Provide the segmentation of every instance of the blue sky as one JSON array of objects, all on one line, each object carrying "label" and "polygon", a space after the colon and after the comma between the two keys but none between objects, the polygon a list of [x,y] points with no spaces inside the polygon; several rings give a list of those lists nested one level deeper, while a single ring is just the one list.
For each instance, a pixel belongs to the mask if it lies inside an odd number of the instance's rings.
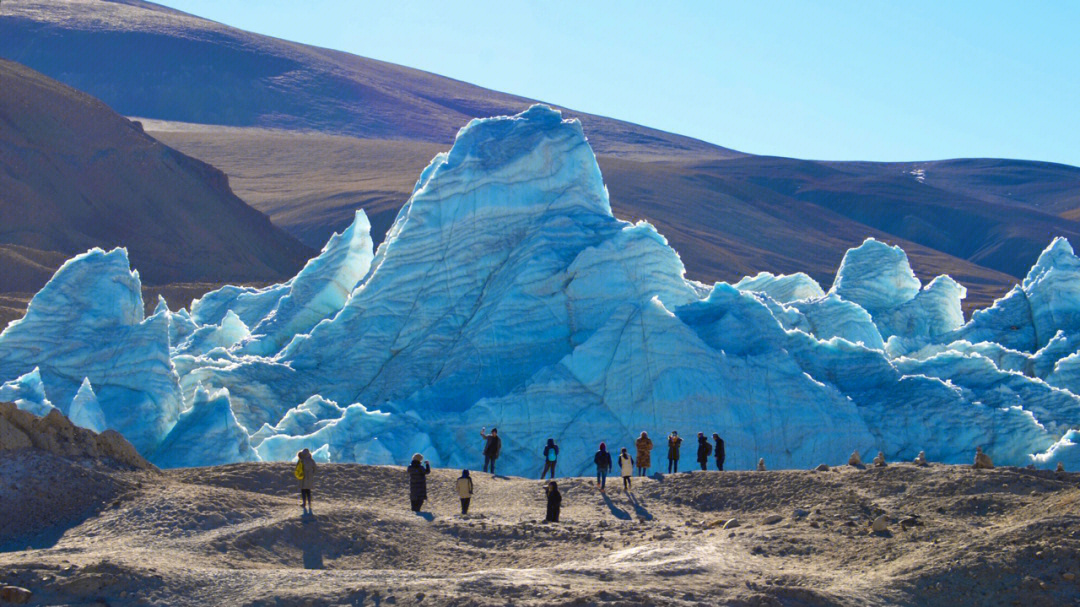
[{"label": "blue sky", "polygon": [[958,157],[1002,157],[1044,160],[1080,165],[1080,2],[875,2],[636,2],[418,2],[410,0],[380,3],[339,0],[265,0],[259,1],[167,0],[164,4],[243,29],[410,66],[498,90],[679,133],[748,152],[817,159],[922,160]]}]

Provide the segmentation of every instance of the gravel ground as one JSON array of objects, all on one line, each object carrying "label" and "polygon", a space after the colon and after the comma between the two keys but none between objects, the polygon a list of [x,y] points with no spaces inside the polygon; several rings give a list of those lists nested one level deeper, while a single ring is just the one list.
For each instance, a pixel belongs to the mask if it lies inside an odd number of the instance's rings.
[{"label": "gravel ground", "polygon": [[[458,471],[434,470],[429,480],[429,500],[420,516],[408,511],[407,476],[402,468],[338,464],[319,466],[313,515],[302,515],[290,464],[245,464],[158,472],[133,470],[26,449],[0,452],[0,490],[5,516],[0,524],[0,582],[33,590],[32,604],[185,605],[993,605],[1080,605],[1080,475],[1010,468],[985,470],[939,465],[922,468],[905,464],[865,470],[843,467],[828,471],[694,472],[637,480],[629,496],[610,483],[605,496],[587,478],[560,479],[564,507],[559,524],[545,524],[542,482],[474,473],[476,493],[469,517],[461,517],[453,484]],[[871,533],[871,521],[886,515],[888,532]]]}]

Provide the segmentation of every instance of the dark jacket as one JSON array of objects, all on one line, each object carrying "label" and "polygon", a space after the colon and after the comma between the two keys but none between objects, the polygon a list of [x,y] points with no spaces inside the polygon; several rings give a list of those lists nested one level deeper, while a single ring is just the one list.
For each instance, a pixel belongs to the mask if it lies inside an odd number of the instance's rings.
[{"label": "dark jacket", "polygon": [[708,458],[712,451],[712,446],[704,436],[699,438],[697,453],[697,462],[707,462]]},{"label": "dark jacket", "polygon": [[488,435],[486,439],[486,443],[482,453],[483,455],[492,459],[498,459],[501,449],[501,438],[497,435]]},{"label": "dark jacket", "polygon": [[716,442],[714,452],[714,456],[717,461],[723,463],[726,455],[725,450],[725,444],[722,438],[717,436],[713,438]]},{"label": "dark jacket", "polygon": [[682,438],[677,436],[669,436],[668,441],[668,454],[667,459],[676,461],[680,459],[680,449],[682,441]]},{"label": "dark jacket", "polygon": [[558,522],[562,499],[561,494],[557,489],[549,489],[547,491],[547,501],[546,520],[550,522]]},{"label": "dark jacket", "polygon": [[[556,461],[558,456],[559,450],[558,446],[553,443],[548,443],[544,448],[543,452],[543,456],[545,461]],[[549,459],[549,452],[553,450],[554,452],[554,459]]]},{"label": "dark jacket", "polygon": [[594,456],[594,462],[599,470],[604,471],[609,471],[612,467],[612,459],[609,451],[598,451]]},{"label": "dark jacket", "polygon": [[423,500],[427,498],[426,487],[426,477],[431,471],[429,462],[425,462],[423,466],[418,462],[412,462],[407,470],[410,478],[410,500]]}]

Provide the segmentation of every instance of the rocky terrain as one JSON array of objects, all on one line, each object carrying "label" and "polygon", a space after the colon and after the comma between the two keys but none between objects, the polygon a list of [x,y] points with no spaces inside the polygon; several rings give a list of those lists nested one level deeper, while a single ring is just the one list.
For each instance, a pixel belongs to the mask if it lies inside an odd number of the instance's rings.
[{"label": "rocky terrain", "polygon": [[[399,467],[324,464],[317,469],[313,514],[301,514],[290,463],[257,463],[159,472],[142,462],[88,447],[110,439],[82,431],[71,434],[60,414],[31,422],[0,406],[0,494],[7,514],[0,529],[0,584],[28,589],[30,604],[169,605],[807,605],[1068,605],[1080,603],[1080,474],[1009,468],[977,470],[964,466],[893,464],[883,468],[679,473],[636,480],[628,495],[613,478],[605,496],[588,477],[559,479],[564,505],[560,524],[543,524],[544,502],[541,481],[474,473],[476,493],[469,516],[460,516],[453,484],[457,470],[434,470],[429,479],[430,500],[418,516],[408,510],[406,473]],[[870,524],[884,515],[885,531],[873,532]],[[30,447],[11,436],[35,436]]]}]

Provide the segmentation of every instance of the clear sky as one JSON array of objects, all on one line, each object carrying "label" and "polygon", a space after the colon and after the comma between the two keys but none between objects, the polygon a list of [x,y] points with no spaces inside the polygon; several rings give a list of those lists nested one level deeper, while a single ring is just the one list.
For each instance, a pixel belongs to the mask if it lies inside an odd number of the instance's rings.
[{"label": "clear sky", "polygon": [[164,0],[164,4],[243,29],[410,66],[498,90],[679,133],[747,152],[817,159],[922,160],[958,157],[1000,157],[1044,160],[1080,165],[1080,3],[1067,0],[1018,2],[936,0],[931,2],[835,1],[658,2],[654,1],[486,2],[303,0],[222,1],[218,0]]}]

